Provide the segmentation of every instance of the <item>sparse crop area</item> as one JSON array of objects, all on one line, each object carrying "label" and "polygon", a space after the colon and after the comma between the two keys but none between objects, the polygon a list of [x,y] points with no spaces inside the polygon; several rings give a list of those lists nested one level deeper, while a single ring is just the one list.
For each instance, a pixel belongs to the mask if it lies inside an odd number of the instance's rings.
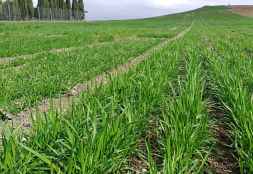
[{"label": "sparse crop area", "polygon": [[233,5],[235,6],[231,6],[232,13],[233,12],[239,14],[243,16],[246,16],[253,17],[253,5]]},{"label": "sparse crop area", "polygon": [[44,22],[0,22],[0,131],[1,135],[0,156],[0,173],[18,173],[22,174],[45,173],[63,174],[68,173],[96,174],[105,173],[148,173],[153,174],[216,173],[220,174],[239,173],[253,173],[253,19],[232,13],[228,7],[220,7],[206,7],[190,12],[149,19],[137,20],[84,23]]}]

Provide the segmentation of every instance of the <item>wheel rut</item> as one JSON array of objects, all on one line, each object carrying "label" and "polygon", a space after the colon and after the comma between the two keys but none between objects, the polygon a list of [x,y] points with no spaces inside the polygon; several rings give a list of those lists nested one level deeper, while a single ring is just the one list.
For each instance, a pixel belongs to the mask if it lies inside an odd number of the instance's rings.
[{"label": "wheel rut", "polygon": [[[55,110],[62,112],[69,110],[74,102],[78,102],[78,97],[82,93],[100,86],[108,84],[111,80],[113,78],[117,76],[125,73],[147,59],[156,51],[160,50],[168,44],[181,38],[190,31],[193,25],[193,24],[172,38],[166,40],[162,42],[156,46],[148,50],[142,54],[132,59],[125,64],[119,66],[103,73],[88,81],[84,83],[75,85],[73,88],[68,91],[63,95],[57,98],[48,99],[44,99],[40,104],[33,108],[28,108],[21,112],[15,115],[9,113],[4,111],[0,111],[6,118],[5,124],[9,125],[15,128],[19,128],[24,129],[31,128],[31,120],[36,119],[35,115],[46,113],[52,108]],[[0,132],[1,134],[1,129]]]},{"label": "wheel rut", "polygon": [[[85,46],[72,47],[62,48],[55,48],[48,51],[41,51],[36,53],[23,55],[16,56],[10,57],[0,57],[0,65],[12,64],[10,63],[14,62],[19,59],[24,60],[28,60],[32,59],[37,56],[46,53],[55,53],[57,54],[65,52],[69,52],[81,49],[86,47],[91,48],[93,48],[99,46],[104,46],[108,44],[117,43],[128,43],[130,41],[137,40],[135,41],[146,40],[144,39],[135,38],[132,38],[128,39],[113,41],[109,41],[97,43],[92,44]],[[15,66],[14,67],[15,69]]]}]

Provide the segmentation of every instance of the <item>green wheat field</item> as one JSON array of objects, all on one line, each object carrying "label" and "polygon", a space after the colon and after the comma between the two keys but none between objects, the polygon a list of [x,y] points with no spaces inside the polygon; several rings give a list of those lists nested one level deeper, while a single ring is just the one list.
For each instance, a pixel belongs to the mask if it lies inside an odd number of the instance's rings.
[{"label": "green wheat field", "polygon": [[[0,22],[0,144],[0,174],[39,174],[43,173],[60,174],[107,174],[111,173],[186,174],[238,173],[245,174],[253,173],[253,18],[232,13],[225,5],[215,7],[207,7],[184,13],[139,20],[95,22]],[[56,99],[64,102],[68,97],[72,100],[62,105],[53,103]]]}]

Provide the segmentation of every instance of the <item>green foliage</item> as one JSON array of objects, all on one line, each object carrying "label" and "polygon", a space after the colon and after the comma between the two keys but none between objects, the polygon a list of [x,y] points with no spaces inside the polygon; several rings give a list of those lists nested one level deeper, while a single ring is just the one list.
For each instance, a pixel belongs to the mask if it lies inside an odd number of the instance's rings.
[{"label": "green foliage", "polygon": [[[36,105],[43,99],[59,96],[77,84],[83,83],[116,66],[122,64],[143,53],[150,48],[167,39],[171,38],[181,31],[193,24],[191,31],[184,36],[164,46],[161,50],[157,50],[146,60],[129,71],[111,79],[110,83],[90,90],[77,97],[70,110],[59,112],[52,108],[47,114],[38,114],[36,118],[32,123],[32,130],[25,131],[4,129],[3,145],[0,154],[0,173],[63,173],[166,173],[170,174],[199,173],[210,172],[210,156],[215,144],[210,115],[216,105],[221,105],[225,114],[224,118],[231,130],[230,134],[232,143],[229,147],[236,151],[234,155],[241,173],[252,173],[253,160],[253,119],[253,94],[253,55],[252,22],[250,18],[238,16],[222,7],[206,7],[190,12],[150,19],[85,23],[38,23],[1,23],[0,28],[0,37],[1,57],[16,56],[9,64],[2,63],[0,71],[0,107],[15,113],[27,107]],[[74,8],[79,8],[81,2],[76,0]],[[215,102],[215,106],[210,106],[210,99]],[[67,0],[65,8],[71,9]],[[70,48],[63,52],[62,48]],[[17,38],[23,41],[17,43]]]},{"label": "green foliage", "polygon": [[253,74],[253,62],[251,58],[248,59],[242,51],[241,49],[238,53],[238,48],[233,44],[229,43],[229,48],[226,47],[228,46],[222,42],[224,41],[220,41],[216,44],[217,52],[208,52],[208,59],[209,63],[210,71],[212,75],[212,87],[215,94],[218,99],[222,102],[227,113],[231,121],[232,133],[234,141],[235,139],[234,145],[237,151],[241,173],[253,173],[253,152],[253,141],[252,143],[253,135],[253,116],[252,93],[252,87],[253,77],[248,75]]},{"label": "green foliage", "polygon": [[71,1],[69,0],[38,0],[38,4],[36,8],[34,8],[32,0],[7,0],[3,4],[1,0],[0,9],[0,21],[1,19],[10,20],[25,20],[37,18],[38,19],[52,20],[55,19],[74,19],[78,20],[80,19],[84,19],[84,6],[83,1],[79,1],[75,0],[71,3]]},{"label": "green foliage", "polygon": [[0,0],[0,20],[2,20],[4,15],[3,12],[3,4],[2,0]]},{"label": "green foliage", "polygon": [[33,8],[33,4],[32,0],[19,0],[18,4],[20,11],[22,20],[23,19],[25,19],[32,18],[34,14],[33,15],[34,10]]},{"label": "green foliage", "polygon": [[84,15],[85,11],[84,8],[84,4],[83,0],[78,0],[78,5],[79,17],[80,19],[84,19]]},{"label": "green foliage", "polygon": [[[48,114],[46,117],[42,116],[37,122],[34,122],[34,133],[31,137],[27,135],[26,139],[29,140],[17,145],[23,155],[19,156],[14,155],[10,156],[10,168],[15,168],[23,173],[31,173],[36,170],[40,172],[46,171],[57,172],[61,169],[60,173],[102,173],[106,172],[113,173],[124,169],[128,162],[128,155],[134,151],[137,142],[149,119],[151,111],[156,109],[155,107],[160,105],[166,95],[166,89],[169,80],[175,78],[174,72],[176,71],[177,60],[172,53],[167,55],[167,49],[163,49],[162,52],[155,53],[149,60],[127,74],[113,80],[109,86],[97,89],[80,97],[80,103],[74,106],[72,111],[67,113],[63,116],[53,112]],[[16,164],[21,163],[25,164],[19,166]],[[9,143],[8,139],[4,140]]]},{"label": "green foliage", "polygon": [[[25,56],[14,60],[9,64],[0,65],[1,68],[0,83],[3,87],[0,93],[0,106],[5,108],[10,111],[17,112],[27,107],[36,105],[42,98],[56,96],[67,90],[74,86],[78,82],[83,82],[102,72],[125,62],[133,57],[138,55],[163,40],[163,38],[139,37],[140,33],[148,33],[168,30],[167,37],[173,37],[180,30],[184,27],[179,21],[177,30],[169,30],[173,24],[173,17],[171,21],[161,20],[163,21],[151,19],[141,23],[138,21],[130,21],[125,24],[121,22],[102,24],[98,23],[94,25],[79,23],[74,24],[62,23],[58,25],[48,23],[34,24],[17,24],[2,26],[4,31],[8,27],[9,37],[2,37],[5,42],[1,45],[3,57],[22,54]],[[23,41],[22,45],[16,42],[17,36]],[[147,25],[146,29],[138,28],[139,24],[143,27]],[[24,68],[16,69],[15,66],[24,66]],[[53,52],[59,48],[60,52]],[[69,48],[69,51],[64,51],[64,49]],[[11,48],[5,44],[12,45]],[[38,78],[38,76],[42,77],[42,73],[44,78]],[[162,21],[167,22],[166,26]],[[26,54],[33,54],[27,57]],[[71,69],[68,67],[76,67]],[[158,28],[159,24],[162,27]],[[36,40],[33,39],[36,35]]]},{"label": "green foliage", "polygon": [[77,12],[78,10],[78,4],[77,0],[73,0],[72,3],[72,16],[73,18],[77,18],[78,16]]}]

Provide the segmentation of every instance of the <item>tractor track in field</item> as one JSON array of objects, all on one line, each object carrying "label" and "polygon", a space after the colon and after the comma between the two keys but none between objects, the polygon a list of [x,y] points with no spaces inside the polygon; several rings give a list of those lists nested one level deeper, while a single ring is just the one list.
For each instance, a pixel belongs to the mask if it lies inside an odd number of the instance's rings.
[{"label": "tractor track in field", "polygon": [[[85,46],[81,47],[76,47],[60,48],[55,48],[47,51],[43,51],[31,54],[22,55],[10,57],[4,57],[0,58],[0,65],[9,64],[18,59],[27,60],[31,59],[36,56],[46,53],[60,53],[64,52],[77,50],[83,48],[85,48]],[[104,43],[100,43],[89,45],[87,45],[87,47],[91,47],[103,45],[110,43],[113,43],[111,42],[102,42]]]},{"label": "tractor track in field", "polygon": [[132,59],[126,63],[103,73],[88,81],[84,83],[75,85],[73,88],[68,91],[63,95],[57,98],[47,99],[44,100],[34,108],[28,108],[21,112],[15,115],[0,110],[7,118],[7,124],[15,128],[20,128],[24,129],[31,128],[31,119],[33,118],[35,119],[36,114],[40,114],[47,113],[52,108],[55,110],[63,112],[69,110],[74,102],[78,101],[78,97],[82,93],[100,86],[108,84],[111,80],[111,79],[127,72],[132,68],[136,66],[141,63],[147,59],[156,51],[160,50],[168,44],[181,38],[190,31],[193,25],[193,22],[192,25],[176,35],[175,37],[168,39],[153,47],[149,49],[142,54]]},{"label": "tractor track in field", "polygon": [[[17,60],[28,60],[32,59],[36,56],[47,53],[58,53],[69,52],[81,49],[86,47],[89,48],[93,48],[99,46],[104,46],[108,44],[117,43],[127,43],[130,41],[135,41],[145,40],[146,39],[141,38],[131,38],[129,39],[113,41],[102,42],[98,43],[94,43],[89,45],[83,46],[74,47],[60,48],[54,48],[50,50],[37,52],[37,53],[28,54],[24,55],[20,55],[11,57],[0,57],[0,65],[2,65],[11,64],[11,63],[16,61]],[[14,68],[25,65],[23,63],[22,65],[12,66],[9,68]],[[150,40],[150,38],[148,39]],[[153,39],[155,39],[154,37]],[[164,39],[163,37],[162,39]]]}]

